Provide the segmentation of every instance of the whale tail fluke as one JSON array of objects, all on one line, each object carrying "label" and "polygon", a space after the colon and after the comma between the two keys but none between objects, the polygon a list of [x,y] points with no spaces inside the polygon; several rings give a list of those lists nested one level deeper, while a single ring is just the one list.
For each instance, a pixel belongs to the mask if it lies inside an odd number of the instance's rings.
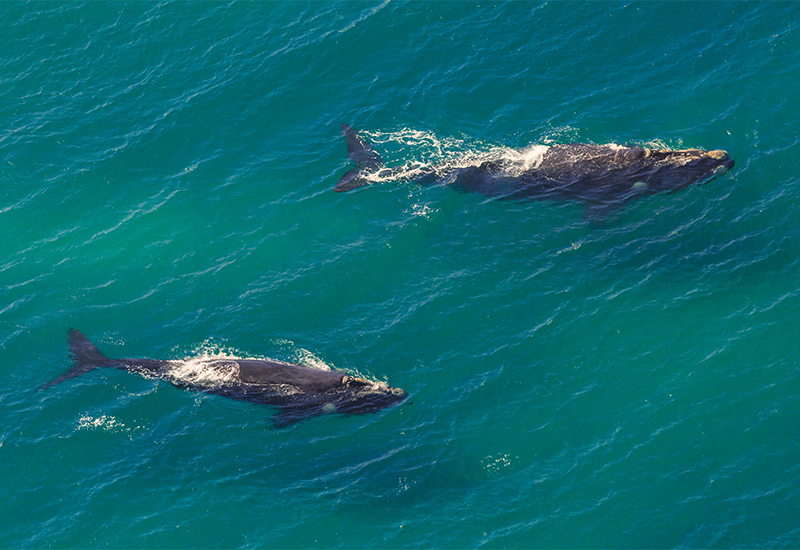
[{"label": "whale tail fluke", "polygon": [[356,168],[348,171],[344,174],[335,187],[335,192],[342,192],[347,191],[371,184],[366,177],[383,167],[383,162],[381,158],[368,142],[363,139],[354,129],[346,124],[342,125],[342,135],[345,139],[348,147],[348,158],[356,163]]},{"label": "whale tail fluke", "polygon": [[96,368],[109,364],[111,360],[99,351],[97,347],[89,341],[87,337],[77,330],[73,328],[68,331],[68,342],[70,350],[70,354],[74,362],[74,366],[63,374],[51,381],[44,384],[36,389],[38,391],[75,377],[90,371]]}]

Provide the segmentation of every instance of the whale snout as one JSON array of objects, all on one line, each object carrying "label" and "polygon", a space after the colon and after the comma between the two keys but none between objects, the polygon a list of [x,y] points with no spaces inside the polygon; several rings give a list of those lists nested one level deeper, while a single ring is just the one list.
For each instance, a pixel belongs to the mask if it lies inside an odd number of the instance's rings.
[{"label": "whale snout", "polygon": [[349,414],[362,414],[374,412],[398,404],[406,399],[408,395],[406,391],[400,388],[392,387],[381,382],[373,383],[357,388],[349,387],[349,395],[336,404],[338,412],[345,412]]},{"label": "whale snout", "polygon": [[385,401],[390,403],[394,403],[402,401],[407,398],[408,395],[406,391],[400,388],[392,387],[382,383],[378,383],[370,390],[374,398]]},{"label": "whale snout", "polygon": [[408,395],[406,391],[400,388],[389,388],[390,393],[396,398],[399,400],[404,400]]},{"label": "whale snout", "polygon": [[714,150],[708,152],[706,156],[715,160],[718,164],[714,171],[715,175],[724,173],[733,168],[735,162],[725,150]]},{"label": "whale snout", "polygon": [[733,168],[735,162],[726,151],[720,150],[716,150],[707,152],[707,157],[713,159],[714,166],[705,181],[708,181],[716,177],[724,174]]},{"label": "whale snout", "polygon": [[713,150],[711,151],[698,151],[699,154],[687,166],[690,170],[694,172],[698,183],[705,183],[729,171],[734,166],[735,162],[725,150]]}]

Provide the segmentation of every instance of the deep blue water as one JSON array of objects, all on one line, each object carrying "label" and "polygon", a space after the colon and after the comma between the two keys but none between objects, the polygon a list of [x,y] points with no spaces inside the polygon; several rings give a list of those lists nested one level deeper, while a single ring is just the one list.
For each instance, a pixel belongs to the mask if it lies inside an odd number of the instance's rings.
[{"label": "deep blue water", "polygon": [[[250,547],[266,548],[533,547],[800,547],[800,343],[800,133],[800,4],[791,2],[507,2],[83,2],[0,2],[0,390],[0,547],[125,548]],[[441,186],[388,183],[338,195],[332,188],[348,167],[341,123],[363,130],[389,165],[447,161],[498,150],[574,142],[727,150],[736,161],[734,170],[702,186],[633,201],[604,224],[587,223],[577,203],[496,201]],[[125,372],[104,368],[36,393],[36,388],[69,368],[65,330],[79,328],[108,355],[183,360],[213,355],[265,357],[348,371],[406,389],[411,397],[403,405],[365,416],[327,415],[280,430],[272,426],[273,409],[192,392]]]}]

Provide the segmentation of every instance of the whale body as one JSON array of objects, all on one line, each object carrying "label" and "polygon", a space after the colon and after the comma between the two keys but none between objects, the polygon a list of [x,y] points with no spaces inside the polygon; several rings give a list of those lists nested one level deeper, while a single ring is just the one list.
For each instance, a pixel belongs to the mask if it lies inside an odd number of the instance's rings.
[{"label": "whale body", "polygon": [[365,139],[351,127],[344,123],[342,132],[348,147],[348,157],[357,166],[344,174],[335,187],[336,192],[345,192],[396,176],[423,185],[445,183],[460,190],[503,199],[552,200],[575,200],[586,204],[590,212],[611,210],[636,197],[680,190],[692,184],[704,182],[731,169],[735,164],[727,152],[720,150],[707,151],[700,149],[664,150],[614,145],[596,145],[576,143],[541,147],[541,155],[537,162],[522,169],[510,159],[493,160],[466,167],[441,166],[413,172],[412,176],[404,178],[405,172],[385,167],[381,157]]},{"label": "whale body", "polygon": [[222,396],[241,401],[271,406],[280,410],[273,418],[275,426],[284,426],[319,415],[332,413],[363,414],[377,411],[403,401],[407,395],[404,390],[350,375],[341,371],[316,369],[296,364],[270,360],[216,359],[204,361],[178,361],[143,359],[112,359],[107,357],[79,331],[71,328],[68,332],[68,342],[74,366],[62,375],[38,388],[40,390],[101,367],[112,367],[167,381],[178,387]]}]

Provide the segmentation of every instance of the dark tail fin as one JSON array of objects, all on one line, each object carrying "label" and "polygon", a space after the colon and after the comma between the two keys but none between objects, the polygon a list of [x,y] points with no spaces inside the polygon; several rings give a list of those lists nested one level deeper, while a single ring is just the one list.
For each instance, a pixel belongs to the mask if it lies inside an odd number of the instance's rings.
[{"label": "dark tail fin", "polygon": [[88,372],[96,368],[110,363],[109,359],[99,351],[97,347],[93,344],[81,333],[75,329],[68,330],[68,341],[70,349],[70,353],[74,362],[74,366],[66,372],[53,380],[40,386],[37,390],[38,391]]},{"label": "dark tail fin", "polygon": [[348,148],[348,157],[356,163],[356,168],[350,170],[344,174],[335,187],[335,192],[342,192],[347,191],[370,184],[366,176],[379,170],[383,165],[382,159],[369,143],[364,140],[354,129],[346,124],[342,125],[342,134],[345,138]]}]

